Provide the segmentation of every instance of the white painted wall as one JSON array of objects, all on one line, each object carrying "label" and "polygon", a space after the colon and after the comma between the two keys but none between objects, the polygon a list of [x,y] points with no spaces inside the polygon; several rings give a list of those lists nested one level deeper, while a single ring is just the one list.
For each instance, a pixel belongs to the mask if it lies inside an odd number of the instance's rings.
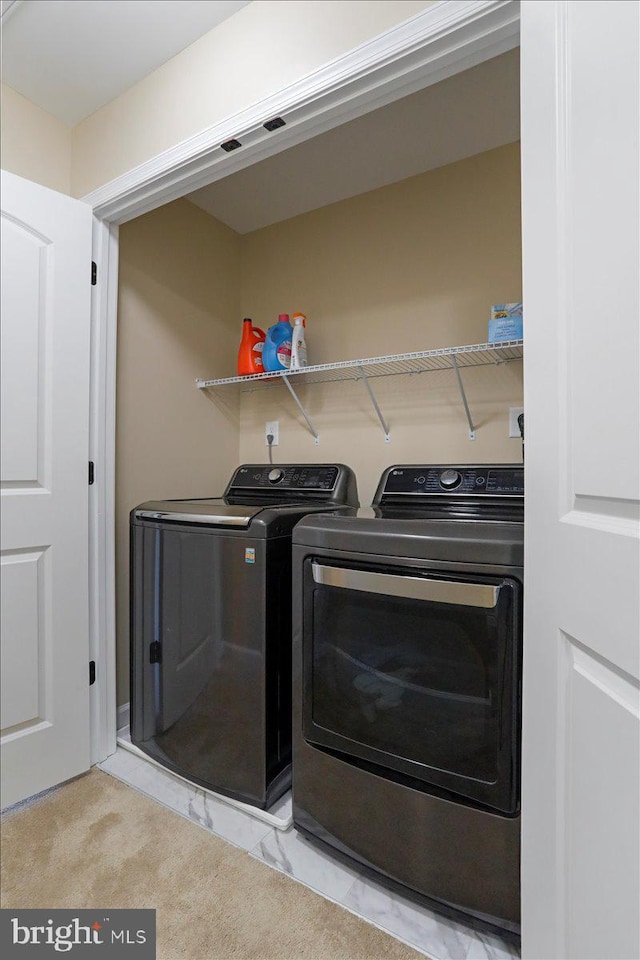
[{"label": "white painted wall", "polygon": [[1,139],[1,165],[3,169],[65,194],[70,194],[71,164],[71,129],[58,119],[39,107],[5,84],[2,84]]}]

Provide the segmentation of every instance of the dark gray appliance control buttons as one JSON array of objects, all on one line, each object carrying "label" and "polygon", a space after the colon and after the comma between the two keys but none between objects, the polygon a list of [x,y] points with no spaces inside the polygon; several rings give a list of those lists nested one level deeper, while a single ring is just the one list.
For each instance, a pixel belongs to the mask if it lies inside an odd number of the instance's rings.
[{"label": "dark gray appliance control buttons", "polygon": [[268,475],[268,479],[270,483],[277,483],[283,479],[284,475],[284,470],[277,468],[270,471]]},{"label": "dark gray appliance control buttons", "polygon": [[452,489],[458,486],[462,480],[462,476],[458,471],[451,469],[447,469],[442,472],[439,478],[441,486],[447,489]]}]

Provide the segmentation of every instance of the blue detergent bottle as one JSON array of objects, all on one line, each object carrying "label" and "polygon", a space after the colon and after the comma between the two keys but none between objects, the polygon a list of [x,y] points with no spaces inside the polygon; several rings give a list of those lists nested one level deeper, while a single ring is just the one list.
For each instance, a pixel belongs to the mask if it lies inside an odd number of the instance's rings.
[{"label": "blue detergent bottle", "polygon": [[263,365],[265,371],[278,371],[290,368],[292,347],[292,329],[288,314],[280,314],[277,323],[268,328],[263,351]]}]

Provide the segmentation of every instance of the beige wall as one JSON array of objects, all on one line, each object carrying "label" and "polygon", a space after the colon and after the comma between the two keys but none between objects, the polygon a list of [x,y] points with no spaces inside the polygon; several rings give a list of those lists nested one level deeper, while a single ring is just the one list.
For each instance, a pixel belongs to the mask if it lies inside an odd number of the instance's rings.
[{"label": "beige wall", "polygon": [[78,198],[183,140],[269,96],[352,49],[430,6],[432,0],[299,0],[259,0],[248,5],[110,103],[76,126],[73,131],[72,193]]},{"label": "beige wall", "polygon": [[71,129],[63,123],[3,83],[1,89],[1,164],[2,168],[32,181],[66,194],[70,194],[71,162]]},{"label": "beige wall", "polygon": [[[264,327],[275,321],[279,312],[301,310],[309,315],[307,339],[311,364],[486,341],[490,304],[521,299],[519,144],[511,144],[244,236],[242,244],[242,312]],[[522,366],[520,362],[463,373],[471,411],[478,424],[477,439],[471,443],[453,371],[377,379],[373,385],[391,429],[391,444],[386,443],[362,384],[311,385],[301,392],[322,439],[316,447],[282,383],[263,392],[243,395],[240,443],[240,461],[265,460],[264,420],[280,420],[280,446],[274,450],[279,461],[344,461],[356,470],[362,503],[369,503],[382,469],[394,462],[505,462],[521,460],[521,442],[508,438],[508,405],[520,405],[522,396]]]},{"label": "beige wall", "polygon": [[116,480],[117,703],[128,701],[128,512],[142,500],[219,494],[239,460],[237,407],[230,400],[221,406],[195,387],[195,377],[227,373],[235,368],[239,323],[239,236],[183,199],[120,227],[120,280],[118,330]]}]

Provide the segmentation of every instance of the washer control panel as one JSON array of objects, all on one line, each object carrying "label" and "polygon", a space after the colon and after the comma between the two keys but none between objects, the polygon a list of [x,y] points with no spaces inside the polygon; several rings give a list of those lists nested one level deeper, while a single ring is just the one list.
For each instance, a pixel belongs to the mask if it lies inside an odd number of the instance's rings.
[{"label": "washer control panel", "polygon": [[524,493],[524,469],[520,466],[500,465],[464,466],[418,466],[410,465],[393,467],[389,470],[385,480],[382,495],[429,495],[446,494],[468,496],[472,495],[495,496],[511,496],[522,497]]},{"label": "washer control panel", "polygon": [[241,466],[236,472],[230,485],[229,491],[236,489],[265,489],[276,488],[299,491],[331,491],[335,487],[339,472],[338,466],[316,465],[292,465],[274,466],[270,465],[258,466]]}]

